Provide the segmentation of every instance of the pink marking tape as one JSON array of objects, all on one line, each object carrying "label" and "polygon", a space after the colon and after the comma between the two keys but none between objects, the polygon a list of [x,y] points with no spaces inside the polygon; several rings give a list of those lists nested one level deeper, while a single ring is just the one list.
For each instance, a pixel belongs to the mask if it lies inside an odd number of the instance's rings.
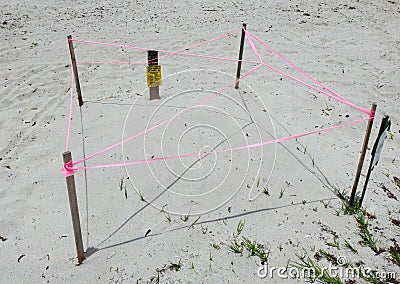
[{"label": "pink marking tape", "polygon": [[[286,77],[311,89],[317,92],[325,95],[329,97],[347,105],[357,110],[369,115],[371,111],[358,106],[357,106],[331,90],[291,63],[283,57],[279,55],[282,59],[287,61],[290,66],[304,75],[311,80],[319,85],[328,92],[322,90],[290,75],[276,68],[262,62],[263,66],[264,66]],[[260,62],[249,60],[240,60],[232,58],[197,54],[191,53],[185,53],[177,51],[159,50],[157,51],[170,54],[174,54],[186,56],[191,56],[203,58],[219,60],[226,61],[238,61],[250,63],[255,64],[259,64]],[[83,40],[71,39],[71,41],[103,45],[108,46],[137,49],[140,50],[150,50],[150,49],[141,47],[126,45],[100,42]],[[251,34],[251,37],[254,37],[257,41],[260,40],[261,45],[268,46],[258,38]],[[86,62],[89,64],[101,64],[101,62]],[[258,52],[254,49],[257,57],[262,60]],[[120,62],[122,64],[129,64],[129,62],[124,63]],[[116,63],[108,63],[111,64],[118,64]],[[252,47],[255,45],[253,43]],[[106,62],[102,62],[105,64]]]},{"label": "pink marking tape", "polygon": [[310,135],[327,131],[343,127],[352,125],[368,120],[373,119],[373,115],[372,117],[366,118],[359,120],[343,124],[337,125],[332,127],[321,129],[290,136],[268,141],[247,145],[231,148],[208,152],[201,152],[170,156],[150,159],[146,159],[128,162],[117,163],[100,165],[89,166],[83,167],[74,167],[71,161],[64,164],[63,173],[67,176],[74,175],[78,171],[88,169],[94,169],[116,167],[131,165],[135,165],[154,162],[175,159],[179,159],[187,157],[199,156],[199,158],[202,153],[204,155],[214,153],[220,153],[230,151],[260,147],[271,144],[284,142],[290,140]]},{"label": "pink marking tape", "polygon": [[76,174],[78,170],[78,168],[74,167],[72,161],[72,160],[70,161],[64,164],[64,165],[62,169],[62,173],[63,173],[65,177],[68,177]]},{"label": "pink marking tape", "polygon": [[[262,65],[309,88],[318,92],[326,95],[353,108],[368,114],[370,117],[366,119],[325,129],[319,130],[266,142],[229,149],[221,150],[215,152],[222,152],[247,148],[258,147],[269,144],[276,143],[316,133],[357,123],[369,119],[373,119],[375,113],[357,106],[351,103],[316,80],[290,62],[267,45],[257,37],[245,29],[250,44],[256,56],[261,62],[245,60],[240,60],[243,62],[249,62],[258,65],[240,78],[235,83],[254,72]],[[127,139],[104,149],[74,163],[70,162],[65,164],[63,170],[64,175],[73,175],[77,170],[82,169],[105,167],[110,167],[133,164],[138,164],[176,158],[180,158],[198,155],[202,153],[188,154],[177,156],[166,157],[148,160],[143,160],[126,163],[120,163],[100,166],[96,166],[77,168],[73,166],[115,148],[160,126],[170,121],[182,113],[192,108],[204,103],[219,94],[230,85],[229,85],[188,109],[182,111],[171,118],[160,123],[150,128]],[[318,88],[302,81],[286,73],[264,63],[253,42],[252,37],[290,66],[312,81],[327,91],[321,90]],[[177,54],[179,55],[199,57],[211,59],[233,61],[239,61],[236,59],[187,53],[179,51],[175,51],[159,50],[159,52],[168,53],[165,56]],[[98,42],[72,39],[68,41],[71,41],[115,47],[129,48],[141,50],[149,50],[151,49],[133,46]],[[69,144],[72,115],[73,79],[72,75],[69,119],[66,148],[67,150]],[[239,32],[240,30],[235,32],[226,34],[222,36],[190,46],[189,48],[195,47]],[[134,62],[109,62],[109,64],[134,64]],[[99,64],[100,62],[94,64]]]},{"label": "pink marking tape", "polygon": [[[222,39],[226,37],[234,35],[240,32],[241,30],[240,28],[239,30],[229,33],[223,35],[218,37],[195,44],[189,46],[173,52],[171,52],[165,55],[159,56],[159,59],[164,58],[168,56],[173,55],[177,52],[183,52],[183,51],[191,49],[214,41]],[[136,62],[108,62],[102,61],[104,62],[76,62],[79,64],[130,64],[135,65],[133,64],[142,65],[147,65],[148,61]],[[71,41],[73,41],[72,38]]]},{"label": "pink marking tape", "polygon": [[[297,67],[271,48],[259,38],[245,30],[250,35],[248,38],[252,37],[258,41],[264,46],[293,68],[317,84],[328,92],[321,90],[294,77],[267,64],[263,63],[263,65],[272,70],[301,84],[320,93],[324,94],[355,109],[365,113],[369,115],[371,111],[357,106],[346,100],[338,94],[334,92],[324,85]],[[229,58],[223,57],[212,56],[189,53],[185,53],[177,51],[157,50],[160,52],[166,53],[172,55],[174,54],[186,56],[192,56],[202,58],[212,59],[226,61],[239,61],[238,59]],[[129,48],[133,49],[144,50],[151,50],[148,48],[139,47],[135,46],[118,44],[108,43],[93,41],[70,39],[70,41],[101,45],[115,47]],[[259,54],[256,50],[252,41],[250,41],[253,49],[255,52],[257,57],[262,61],[262,60]],[[240,61],[255,64],[259,64],[260,62],[248,60],[240,60]],[[89,64],[105,64],[109,62],[86,62]],[[127,62],[118,62],[121,64],[134,64],[134,62],[131,63]],[[116,63],[108,63],[111,64],[118,64]]]},{"label": "pink marking tape", "polygon": [[307,87],[319,93],[325,94],[327,96],[333,99],[349,106],[368,115],[372,115],[370,110],[359,107],[350,102],[346,100],[344,100],[318,88],[302,81],[290,75],[271,66],[267,64],[263,63],[262,65],[286,77]]},{"label": "pink marking tape", "polygon": [[[234,58],[221,57],[215,56],[203,55],[191,53],[187,53],[178,51],[158,50],[157,51],[161,53],[166,53],[170,55],[179,55],[195,57],[209,59],[213,59],[223,61],[232,61],[236,62],[240,61],[245,62],[256,64],[260,63],[256,61],[243,60],[239,60]],[[71,39],[71,41],[92,44],[107,46],[112,47],[119,47],[128,49],[133,49],[146,51],[153,50],[153,49],[134,46],[118,44],[108,43],[99,42],[95,41],[81,40],[75,39]],[[78,62],[81,64],[101,64],[101,62]],[[130,62],[125,62],[125,64],[140,64],[135,62],[129,63]],[[104,62],[105,65],[108,62]]]},{"label": "pink marking tape", "polygon": [[249,32],[244,28],[243,29],[244,31],[247,36],[246,37],[249,42],[249,43],[252,48],[254,53],[255,53],[256,57],[258,58],[260,63],[264,63],[261,56],[258,52],[257,49],[256,49],[252,39]]},{"label": "pink marking tape", "polygon": [[263,41],[253,34],[249,32],[248,32],[251,37],[252,37],[262,45],[279,58],[294,69],[306,77],[311,80],[322,88],[325,89],[334,95],[341,99],[345,100],[344,98],[314,78],[307,73],[296,66],[284,57],[269,46]]},{"label": "pink marking tape", "polygon": [[183,110],[172,117],[148,129],[128,138],[122,141],[108,147],[100,151],[88,156],[87,157],[76,162],[73,164],[76,165],[82,163],[82,162],[95,157],[99,155],[117,147],[127,142],[143,135],[169,122],[181,114],[187,111],[192,108],[196,107],[202,104],[203,104],[224,91],[226,89],[231,86],[232,86],[238,81],[248,76],[254,72],[259,68],[262,66],[260,65],[259,65],[254,68],[242,76],[232,84],[230,84],[226,86],[220,90],[204,99],[198,102],[193,106],[190,108]]},{"label": "pink marking tape", "polygon": [[[260,39],[254,35],[248,32],[250,36],[257,40],[261,44],[272,52],[276,55],[282,60],[290,66],[317,84],[328,92],[321,90],[316,87],[306,83],[301,80],[294,77],[269,65],[263,63],[263,65],[270,69],[303,85],[318,92],[326,95],[355,109],[365,113],[369,115],[371,111],[357,106],[348,101],[341,96],[330,89],[303,71],[271,48],[265,43]],[[191,53],[185,53],[177,51],[157,50],[161,52],[169,54],[174,54],[186,56],[191,56],[203,58],[219,60],[226,61],[239,61],[246,62],[254,64],[258,64],[261,62],[246,60],[240,60],[231,58],[212,56],[195,54]],[[148,48],[139,47],[135,46],[118,44],[108,43],[93,41],[71,39],[68,41],[72,41],[106,46],[128,48],[142,50],[151,50]],[[257,57],[262,60],[259,54],[256,50],[251,40],[252,47],[255,52]],[[103,62],[92,62],[89,64],[99,64]],[[120,62],[120,64],[129,64],[129,62]],[[111,64],[118,64],[116,63],[108,63]],[[247,33],[247,30],[244,31]]]}]

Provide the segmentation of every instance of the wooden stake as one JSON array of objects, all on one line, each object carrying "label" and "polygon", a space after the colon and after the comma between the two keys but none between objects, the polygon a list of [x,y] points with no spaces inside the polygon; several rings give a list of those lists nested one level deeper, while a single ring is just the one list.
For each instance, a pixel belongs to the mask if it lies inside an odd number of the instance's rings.
[{"label": "wooden stake", "polygon": [[[76,194],[74,175],[66,177],[67,188],[68,192],[70,208],[73,226],[75,241],[77,252],[78,263],[81,264],[85,258],[82,239],[81,229],[80,222],[79,213]],[[72,160],[72,156],[70,151],[68,151],[63,153],[63,159],[64,163],[70,162]]]},{"label": "wooden stake", "polygon": [[[158,51],[154,51],[150,50],[148,52],[148,65],[158,65]],[[149,87],[150,95],[150,100],[157,99],[159,99],[160,98],[159,93],[159,86],[151,86]]]},{"label": "wooden stake", "polygon": [[245,37],[245,33],[246,25],[247,24],[243,23],[241,37],[239,53],[237,70],[236,81],[235,85],[235,89],[238,89],[239,87],[239,82],[238,80],[240,79],[241,69],[243,54],[244,45]]},{"label": "wooden stake", "polygon": [[67,36],[69,48],[71,59],[73,70],[75,80],[76,90],[77,90],[79,106],[81,107],[83,105],[83,101],[82,97],[81,90],[78,73],[75,55],[74,50],[74,48],[71,35],[69,35]]},{"label": "wooden stake", "polygon": [[354,202],[361,172],[362,170],[366,152],[368,145],[370,135],[377,106],[377,102],[373,102],[371,108],[371,113],[370,118],[371,118],[368,122],[361,153],[359,161],[355,178],[351,194],[349,203],[351,204],[349,205],[354,205]]}]

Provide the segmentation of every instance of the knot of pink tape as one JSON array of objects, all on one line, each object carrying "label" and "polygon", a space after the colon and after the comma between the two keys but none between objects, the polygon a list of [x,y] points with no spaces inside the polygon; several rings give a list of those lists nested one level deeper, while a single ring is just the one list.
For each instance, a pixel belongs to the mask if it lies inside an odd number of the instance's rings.
[{"label": "knot of pink tape", "polygon": [[64,163],[64,165],[62,169],[62,171],[65,177],[68,177],[76,174],[77,170],[77,168],[73,166],[72,160],[66,163]]},{"label": "knot of pink tape", "polygon": [[372,110],[370,112],[370,117],[372,118],[376,117],[375,116],[376,111]]}]

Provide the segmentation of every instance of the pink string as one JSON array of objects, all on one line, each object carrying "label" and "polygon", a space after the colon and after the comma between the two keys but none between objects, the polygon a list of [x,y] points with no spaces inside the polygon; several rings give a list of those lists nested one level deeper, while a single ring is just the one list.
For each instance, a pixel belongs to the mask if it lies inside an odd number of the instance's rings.
[{"label": "pink string", "polygon": [[73,175],[76,171],[88,169],[94,169],[116,167],[131,165],[136,165],[146,163],[169,160],[174,159],[179,159],[187,157],[199,156],[199,158],[202,153],[204,155],[214,153],[220,153],[230,151],[260,147],[271,144],[279,143],[299,138],[310,135],[327,131],[335,129],[360,123],[364,121],[373,119],[375,117],[370,117],[359,120],[326,128],[312,131],[290,136],[268,141],[247,145],[225,149],[208,152],[207,151],[203,152],[191,153],[164,157],[148,159],[139,160],[128,162],[107,164],[90,166],[82,167],[73,167],[72,163],[68,163],[64,164],[63,172],[64,174]]},{"label": "pink string", "polygon": [[[249,42],[254,52],[259,59],[263,65],[270,69],[303,85],[320,93],[324,94],[328,96],[355,109],[370,115],[372,111],[357,106],[353,104],[315,79],[311,76],[296,66],[281,55],[270,47],[264,42],[260,39],[251,33],[244,29],[245,32],[248,37]],[[262,59],[260,55],[257,51],[251,39],[252,37],[287,64],[294,69],[324,89],[331,93],[330,94],[305,82],[290,75],[271,66],[267,64],[263,63]]]},{"label": "pink string", "polygon": [[[248,60],[241,60],[233,58],[223,57],[212,56],[204,55],[189,53],[167,51],[157,50],[160,52],[168,53],[172,55],[181,55],[191,57],[210,59],[222,61],[239,62],[239,61],[244,62],[250,63],[255,65],[259,63],[258,61]],[[114,62],[98,61],[94,61],[92,62],[77,62],[77,64],[88,64],[86,65],[95,64],[124,64],[129,65],[127,64],[134,65],[142,65],[147,64],[147,60],[146,62],[139,62],[141,61],[135,62]],[[151,49],[147,49],[145,50],[149,50]]]},{"label": "pink string", "polygon": [[264,63],[262,65],[286,77],[307,87],[319,93],[321,93],[331,98],[349,106],[368,115],[372,115],[370,110],[359,107],[348,101],[335,96],[307,83],[303,82],[303,81],[292,76],[269,65]]},{"label": "pink string", "polygon": [[73,103],[74,82],[74,77],[73,68],[71,64],[71,79],[70,96],[69,115],[68,125],[66,143],[66,150],[64,151],[68,151],[69,147],[70,133],[72,117]]},{"label": "pink string", "polygon": [[103,61],[80,61],[82,62],[77,62],[77,64],[84,65],[121,65],[144,65],[148,63],[147,61],[143,61],[131,62],[127,61],[125,62],[121,62]]},{"label": "pink string", "polygon": [[[296,138],[345,126],[361,122],[368,119],[373,119],[375,113],[357,106],[351,103],[297,67],[271,48],[257,37],[251,33],[244,29],[250,44],[256,56],[260,62],[244,60],[239,61],[252,63],[258,65],[240,78],[234,82],[235,83],[256,71],[259,67],[264,66],[309,88],[356,109],[369,115],[370,117],[365,119],[324,129],[314,131],[265,142],[228,149],[220,150],[215,152],[222,152],[247,148],[258,147],[269,144],[281,142]],[[73,175],[77,170],[82,169],[119,166],[123,165],[138,164],[176,158],[180,158],[198,155],[201,153],[184,154],[183,155],[136,161],[127,163],[121,163],[99,166],[94,166],[77,168],[73,166],[95,157],[119,146],[135,138],[143,135],[170,121],[187,110],[199,106],[219,94],[231,85],[229,85],[191,107],[156,125],[127,139],[106,148],[74,163],[70,162],[65,164],[63,170],[64,175]],[[304,82],[286,73],[264,63],[253,42],[252,39],[253,38],[294,69],[330,93]],[[238,61],[240,60],[230,58],[184,53],[179,50],[175,51],[159,50],[159,52],[168,53],[162,57],[176,54],[178,55],[191,56],[211,59],[231,61]],[[126,45],[105,43],[92,41],[70,39],[70,41],[116,47],[129,48],[141,50],[149,50],[151,49]],[[71,87],[70,110],[70,114],[68,126],[66,149],[68,149],[69,144],[72,115],[73,85],[73,75],[72,73]],[[199,43],[191,46],[185,49],[196,47],[239,32],[241,30],[229,33],[216,38]],[[86,64],[140,64],[133,62],[82,62]],[[203,152],[206,154],[211,152]]]},{"label": "pink string", "polygon": [[296,66],[284,57],[269,46],[263,41],[253,34],[249,32],[248,32],[250,36],[254,38],[256,40],[262,45],[279,58],[294,69],[312,81],[317,84],[322,88],[325,89],[341,99],[345,100],[344,98],[337,93],[332,90],[311,76],[307,73]]},{"label": "pink string", "polygon": [[[256,61],[244,60],[240,60],[233,58],[222,57],[206,55],[203,55],[191,53],[186,53],[178,51],[158,50],[157,51],[161,53],[166,53],[170,55],[179,55],[195,57],[209,59],[213,59],[223,61],[232,61],[236,62],[240,61],[245,62],[256,64],[260,63]],[[141,50],[146,51],[153,50],[153,49],[134,46],[125,45],[117,44],[107,43],[92,41],[85,40],[71,39],[71,41],[84,43],[101,45],[105,46],[116,47],[127,48]],[[101,64],[102,62],[79,62],[79,64]],[[123,64],[142,64],[144,63],[138,62],[123,62]],[[108,64],[108,62],[103,62],[103,65],[104,64]],[[109,63],[112,64],[114,63]]]},{"label": "pink string", "polygon": [[[165,55],[159,56],[159,60],[160,59],[170,56],[177,52],[182,52],[193,48],[198,47],[211,42],[225,38],[229,36],[235,35],[241,31],[241,29],[238,30],[233,32],[227,33],[221,36],[200,42],[181,49],[170,53]],[[78,64],[122,64],[143,65],[148,63],[147,61],[131,62],[106,62],[102,61],[104,62],[78,62]]]},{"label": "pink string", "polygon": [[[273,67],[267,64],[261,63],[266,67],[280,74],[313,90],[318,92],[347,105],[357,110],[370,115],[370,110],[365,109],[357,106],[350,102],[344,99],[339,95],[335,93],[328,88],[323,85],[306,73],[293,65],[292,67],[298,71],[308,75],[306,76],[320,84],[322,88],[327,90],[333,93],[331,94],[307,83]],[[185,53],[174,51],[159,50],[158,51],[170,54],[174,54],[187,56],[191,56],[203,58],[219,60],[226,61],[239,61],[246,62],[254,64],[259,64],[260,62],[248,60],[241,60],[230,58],[212,56],[202,55],[190,53]],[[150,50],[150,49],[132,46],[128,46],[117,44],[112,44],[106,43],[72,39],[72,41],[82,42],[94,44],[98,44],[108,46],[115,46],[129,48],[133,48],[141,50]],[[86,64],[116,64],[118,63],[98,62],[86,62]],[[140,63],[130,62],[132,63],[127,62],[121,63],[119,64],[138,64]],[[256,54],[258,53],[255,49]],[[258,58],[262,60],[261,57]]]},{"label": "pink string", "polygon": [[[270,69],[303,85],[322,94],[324,94],[357,110],[370,115],[370,110],[369,110],[356,106],[328,88],[318,81],[297,67],[275,51],[271,48],[265,43],[257,37],[250,33],[250,37],[252,37],[255,39],[285,62],[290,66],[314,82],[327,91],[332,93],[330,94],[307,83],[273,67],[264,63],[262,64]],[[158,50],[158,51],[170,54],[174,54],[186,56],[191,56],[210,59],[229,61],[239,61],[251,63],[255,64],[259,64],[259,62],[247,60],[240,60],[231,58],[212,56],[202,55],[190,53],[184,53],[177,51]],[[129,48],[141,50],[149,50],[151,49],[134,46],[117,44],[106,43],[94,41],[80,40],[74,39],[70,39],[70,41],[80,42],[85,43],[116,47]],[[256,50],[253,43],[252,45],[253,49],[258,56],[260,60],[262,60],[260,56]],[[133,64],[136,62],[120,62],[120,64]],[[87,64],[100,64],[101,62],[87,62]],[[105,64],[109,62],[102,62]],[[110,62],[108,64],[115,64]]]},{"label": "pink string", "polygon": [[82,163],[82,162],[95,157],[106,152],[119,146],[125,143],[143,135],[171,121],[177,117],[178,116],[192,108],[194,108],[208,101],[219,94],[221,94],[223,91],[231,86],[235,85],[238,81],[248,76],[254,72],[259,68],[262,66],[260,64],[242,76],[232,84],[230,84],[224,87],[220,90],[204,99],[196,103],[195,105],[176,114],[172,117],[159,123],[158,124],[135,135],[115,144],[108,147],[76,162],[72,164],[75,165]]},{"label": "pink string", "polygon": [[249,33],[246,29],[246,28],[243,27],[243,29],[246,35],[247,40],[248,38],[249,43],[251,46],[256,56],[259,60],[260,63],[264,63],[261,56],[258,52]]},{"label": "pink string", "polygon": [[71,176],[76,174],[78,170],[78,168],[74,167],[71,159],[69,162],[64,163],[64,165],[62,169],[62,173],[63,173],[65,177]]},{"label": "pink string", "polygon": [[[273,67],[264,63],[263,65],[276,72],[320,93],[324,94],[355,109],[365,113],[369,115],[371,111],[357,106],[353,104],[346,100],[338,94],[334,92],[312,77],[297,67],[275,51],[254,35],[249,33],[251,38],[252,37],[258,41],[264,46],[297,71],[299,72],[331,93],[330,94],[307,83]],[[203,58],[219,60],[228,61],[239,61],[251,63],[255,64],[259,64],[259,62],[247,60],[240,60],[231,58],[212,56],[195,54],[191,53],[185,53],[178,51],[157,50],[160,52],[166,53],[171,55],[174,54],[186,56],[191,56]],[[116,47],[129,48],[141,50],[150,50],[152,49],[133,46],[127,45],[115,44],[92,41],[72,39],[70,41],[80,42],[85,43]],[[255,48],[255,47],[251,40],[250,43],[256,55],[262,63],[262,58]],[[86,64],[108,64],[116,64],[118,63],[104,62],[86,62]],[[119,62],[119,64],[139,64],[139,62]]]}]

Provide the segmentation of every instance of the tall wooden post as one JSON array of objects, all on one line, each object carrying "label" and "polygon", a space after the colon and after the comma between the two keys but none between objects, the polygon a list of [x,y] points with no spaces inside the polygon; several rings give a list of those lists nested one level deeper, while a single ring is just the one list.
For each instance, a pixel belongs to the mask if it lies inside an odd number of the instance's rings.
[{"label": "tall wooden post", "polygon": [[[158,65],[158,51],[149,50],[148,53],[148,66],[154,65]],[[160,98],[159,93],[159,87],[157,82],[157,86],[149,86],[150,96],[150,100],[157,99],[159,99]],[[149,71],[148,72],[149,74]]]},{"label": "tall wooden post", "polygon": [[[75,241],[77,252],[78,263],[81,264],[85,258],[82,238],[80,222],[76,193],[74,175],[70,176],[66,177],[67,188],[68,192],[70,207],[71,214],[73,226]],[[68,163],[68,162],[72,161],[72,156],[70,151],[63,152],[63,159],[64,163]]]},{"label": "tall wooden post", "polygon": [[239,87],[239,81],[241,73],[241,69],[243,54],[244,47],[245,35],[246,24],[244,23],[243,22],[241,37],[239,53],[237,70],[236,81],[235,85],[235,89],[238,89]]},{"label": "tall wooden post", "polygon": [[76,61],[73,44],[71,35],[69,35],[67,36],[69,48],[71,59],[73,70],[75,81],[76,89],[78,96],[78,100],[80,108],[83,104],[83,100],[82,97],[80,84]]},{"label": "tall wooden post", "polygon": [[377,106],[377,102],[373,102],[371,106],[371,111],[370,118],[371,118],[368,122],[361,153],[359,161],[355,178],[351,194],[349,203],[351,204],[349,205],[354,205],[354,202],[361,172],[362,170],[368,144],[371,131],[375,114]]}]

